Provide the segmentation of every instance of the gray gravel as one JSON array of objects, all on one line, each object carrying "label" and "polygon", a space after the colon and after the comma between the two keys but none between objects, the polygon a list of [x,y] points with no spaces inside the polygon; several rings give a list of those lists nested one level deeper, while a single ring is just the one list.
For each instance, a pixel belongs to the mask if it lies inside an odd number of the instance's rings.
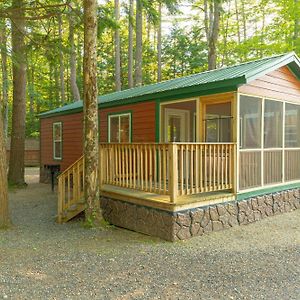
[{"label": "gray gravel", "polygon": [[30,172],[30,183],[27,189],[10,192],[11,209],[14,227],[7,231],[0,231],[0,298],[7,299],[300,299],[300,210],[269,218],[257,223],[211,234],[183,242],[171,243],[114,227],[99,230],[83,228],[80,220],[75,220],[64,225],[56,224],[54,218],[56,211],[56,195],[51,193],[49,185],[38,184]]}]

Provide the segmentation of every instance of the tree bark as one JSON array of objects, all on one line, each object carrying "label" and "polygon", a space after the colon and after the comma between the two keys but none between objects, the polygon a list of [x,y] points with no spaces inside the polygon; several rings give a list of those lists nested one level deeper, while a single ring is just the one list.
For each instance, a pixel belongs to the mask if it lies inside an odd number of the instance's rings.
[{"label": "tree bark", "polygon": [[65,69],[64,66],[63,48],[62,43],[63,39],[62,34],[62,18],[60,14],[58,16],[58,25],[59,43],[59,56],[60,74],[60,89],[61,103],[64,104],[65,104],[66,99],[65,92],[64,72]]},{"label": "tree bark", "polygon": [[160,82],[162,79],[162,6],[161,2],[159,2],[158,11],[158,20],[157,39],[157,62],[158,60],[157,69],[157,82]]},{"label": "tree bark", "polygon": [[13,0],[12,3],[13,8],[16,9],[12,18],[12,44],[13,66],[13,98],[12,121],[11,145],[8,180],[13,184],[20,185],[25,184],[24,175],[24,163],[25,141],[25,129],[26,107],[26,51],[24,39],[25,32],[24,4],[23,0]]},{"label": "tree bark", "polygon": [[0,229],[8,227],[10,225],[10,221],[8,203],[8,193],[7,174],[6,153],[6,143],[4,134],[3,129],[3,123],[2,114],[0,114]]},{"label": "tree bark", "polygon": [[208,1],[204,2],[205,24],[206,33],[208,48],[208,69],[211,70],[216,68],[217,54],[216,50],[217,48],[217,44],[219,33],[220,25],[220,21],[221,1],[219,0],[213,0],[208,6]]},{"label": "tree bark", "polygon": [[71,92],[73,99],[73,101],[79,101],[80,99],[80,95],[79,90],[77,85],[77,81],[76,60],[76,52],[74,40],[74,17],[72,14],[72,10],[70,10],[69,13],[69,37],[70,57],[70,84]]},{"label": "tree bark", "polygon": [[142,36],[143,32],[142,27],[143,29],[143,16],[142,11],[143,7],[142,0],[136,0],[136,38],[135,67],[135,86],[141,86],[142,84],[142,44],[143,40]]},{"label": "tree bark", "polygon": [[83,70],[84,76],[84,147],[85,163],[84,167],[85,171],[84,180],[84,194],[87,206],[85,213],[86,223],[87,225],[92,226],[98,225],[101,220],[101,216],[99,193],[99,163],[98,124],[98,112],[97,89],[97,0],[84,0],[84,57]]},{"label": "tree bark", "polygon": [[294,50],[295,50],[298,38],[299,38],[299,18],[300,16],[299,11],[300,7],[299,6],[299,2],[298,0],[294,0],[294,10],[295,14],[294,18],[294,27],[293,42]]},{"label": "tree bark", "polygon": [[119,0],[115,0],[114,3],[115,3],[114,7],[114,11],[115,19],[117,24],[117,28],[116,28],[114,33],[115,51],[115,87],[116,91],[120,91],[121,89],[121,58],[120,39],[119,23],[120,15],[120,11]]},{"label": "tree bark", "polygon": [[129,7],[128,34],[128,87],[131,88],[134,86],[133,77],[133,23],[134,4],[133,0],[129,0]]},{"label": "tree bark", "polygon": [[0,106],[0,110],[3,114],[3,118],[4,136],[6,140],[8,133],[8,84],[9,86],[8,77],[7,56],[7,35],[6,26],[4,22],[3,22],[0,27],[0,35],[1,55],[1,59],[2,81],[2,102]]}]

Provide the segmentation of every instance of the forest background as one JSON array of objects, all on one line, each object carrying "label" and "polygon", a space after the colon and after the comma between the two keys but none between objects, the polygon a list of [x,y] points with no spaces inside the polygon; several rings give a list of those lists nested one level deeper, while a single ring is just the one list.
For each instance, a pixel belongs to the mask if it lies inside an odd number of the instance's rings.
[{"label": "forest background", "polygon": [[[106,1],[100,0],[98,10],[98,84],[99,96],[115,91],[157,82],[268,56],[291,51],[300,52],[299,29],[300,3],[296,0],[230,0],[226,1],[216,0],[193,0],[189,1],[171,0],[120,0]],[[47,0],[35,1],[20,1],[25,9],[25,30],[21,34],[24,39],[23,59],[13,54],[11,29],[14,19],[5,15],[11,7],[11,1],[5,0],[0,3],[0,31],[1,69],[0,74],[1,86],[0,90],[1,108],[4,116],[5,134],[10,135],[11,129],[13,88],[12,69],[20,59],[26,68],[26,137],[39,137],[39,113],[82,99],[83,87],[83,14],[81,0],[64,1]]]}]

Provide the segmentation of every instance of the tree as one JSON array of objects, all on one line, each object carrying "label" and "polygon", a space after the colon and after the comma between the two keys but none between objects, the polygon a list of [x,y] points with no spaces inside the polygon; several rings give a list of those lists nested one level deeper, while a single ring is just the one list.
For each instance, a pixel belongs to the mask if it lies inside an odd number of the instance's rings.
[{"label": "tree", "polygon": [[65,92],[64,71],[65,72],[64,62],[63,49],[63,38],[62,21],[62,17],[60,13],[58,16],[58,29],[59,47],[59,56],[60,74],[60,89],[61,103],[64,104],[65,104],[66,99]]},{"label": "tree", "polygon": [[159,83],[162,79],[162,74],[161,70],[162,66],[162,5],[160,1],[158,4],[158,19],[157,38],[157,80]]},{"label": "tree", "polygon": [[134,86],[133,75],[133,22],[134,4],[133,0],[129,0],[129,6],[128,25],[128,87],[131,88]]},{"label": "tree", "polygon": [[142,69],[143,63],[142,65],[143,49],[143,5],[142,0],[136,0],[136,39],[135,60],[135,86],[139,86],[142,85]]},{"label": "tree", "polygon": [[8,76],[7,55],[7,34],[6,25],[4,19],[0,20],[0,36],[1,60],[2,82],[2,105],[0,105],[0,112],[3,112],[4,134],[5,138],[7,137],[8,131],[8,85],[9,87]]},{"label": "tree", "polygon": [[114,12],[116,24],[115,35],[114,33],[115,49],[115,87],[116,91],[120,91],[121,89],[121,59],[120,40],[119,21],[120,17],[120,13],[119,0],[114,0]]},{"label": "tree", "polygon": [[70,58],[70,85],[72,97],[74,101],[79,101],[80,99],[80,95],[76,80],[77,76],[76,67],[76,52],[74,40],[74,15],[72,9],[70,9],[68,14],[69,20],[69,38]]},{"label": "tree", "polygon": [[205,28],[208,47],[208,68],[209,70],[214,69],[216,68],[217,56],[216,49],[217,51],[217,44],[219,32],[220,15],[221,9],[221,1],[223,0],[205,0],[204,2],[205,24]]},{"label": "tree", "polygon": [[93,226],[99,224],[101,218],[101,214],[99,196],[99,162],[98,125],[97,76],[97,0],[84,0],[84,61],[83,65],[84,81],[84,149],[85,161],[84,190],[84,194],[87,205],[85,216],[87,224]]},{"label": "tree", "polygon": [[23,0],[12,0],[12,7],[15,11],[11,17],[12,25],[12,44],[13,66],[13,102],[12,121],[11,144],[8,179],[12,184],[21,185],[25,185],[24,172],[24,163],[25,141],[25,130],[26,108],[26,48],[24,40],[25,32],[25,14],[24,10],[25,4]]},{"label": "tree", "polygon": [[0,114],[0,229],[3,228],[7,227],[11,224],[10,223],[8,204],[8,194],[7,175],[6,154],[6,146],[4,133],[3,128],[3,121],[2,114]]}]

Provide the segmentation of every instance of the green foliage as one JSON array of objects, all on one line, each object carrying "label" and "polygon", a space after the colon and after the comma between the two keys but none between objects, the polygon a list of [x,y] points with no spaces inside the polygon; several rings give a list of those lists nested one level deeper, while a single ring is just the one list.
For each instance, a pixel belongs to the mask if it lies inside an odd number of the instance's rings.
[{"label": "green foliage", "polygon": [[[38,137],[39,127],[38,113],[63,105],[60,96],[60,44],[63,54],[63,62],[65,67],[64,78],[67,103],[72,101],[70,82],[70,63],[69,20],[71,15],[75,24],[75,34],[74,38],[77,57],[77,84],[82,97],[83,89],[83,78],[82,69],[83,45],[82,3],[78,0],[72,0],[70,4],[72,8],[58,8],[26,11],[27,21],[26,27],[27,77],[27,99],[26,136]],[[220,21],[220,29],[217,47],[217,65],[220,67],[279,53],[287,52],[293,50],[300,54],[299,20],[300,16],[300,1],[294,0],[223,0]],[[163,6],[162,72],[163,80],[191,74],[207,70],[207,45],[204,22],[204,0],[179,1],[175,0],[143,1],[144,14],[143,35],[143,84],[155,83],[157,79],[157,30],[160,20],[158,12],[159,2]],[[113,0],[101,1],[98,10],[99,21],[98,32],[98,87],[100,95],[114,91],[115,86],[114,77],[114,32],[117,27],[120,31],[121,45],[121,73],[122,89],[126,89],[128,85],[128,10],[129,0],[120,1],[121,15],[119,23],[114,20],[114,4]],[[11,121],[12,85],[12,76],[11,71],[13,63],[11,53],[10,21],[2,19],[0,23],[1,27],[6,26],[8,33],[8,43],[9,115]],[[34,8],[43,5],[50,5],[61,3],[57,0],[27,1],[27,7]],[[58,13],[62,14],[62,41],[60,41],[58,33]],[[29,19],[47,12],[51,12],[53,16],[36,20]],[[11,1],[0,2],[0,12],[10,7]],[[175,18],[173,25],[170,20]],[[5,48],[0,44],[0,50]],[[0,79],[3,73],[0,69]],[[214,1],[208,0],[209,5]],[[135,26],[134,18],[131,23]],[[132,44],[135,45],[135,37]]]}]

